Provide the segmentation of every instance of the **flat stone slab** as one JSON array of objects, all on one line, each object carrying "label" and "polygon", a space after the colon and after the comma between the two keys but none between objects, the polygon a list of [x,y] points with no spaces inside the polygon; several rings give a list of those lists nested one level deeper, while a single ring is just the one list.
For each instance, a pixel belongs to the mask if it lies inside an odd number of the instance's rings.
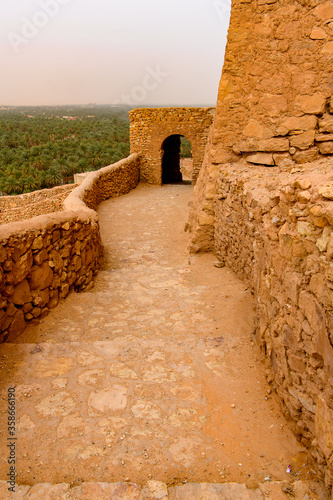
[{"label": "flat stone slab", "polygon": [[68,484],[59,484],[41,483],[32,487],[26,486],[15,486],[16,493],[8,493],[8,484],[4,481],[0,481],[0,498],[6,500],[114,500],[289,500],[293,498],[297,500],[328,500],[328,496],[318,483],[299,481],[292,486],[286,482],[271,482],[267,484],[260,484],[254,489],[247,488],[245,484],[231,483],[218,484],[214,483],[204,483],[200,484],[192,483],[168,488],[164,482],[150,480],[144,487],[133,483],[126,483],[122,482],[116,483],[91,482],[72,487]]}]

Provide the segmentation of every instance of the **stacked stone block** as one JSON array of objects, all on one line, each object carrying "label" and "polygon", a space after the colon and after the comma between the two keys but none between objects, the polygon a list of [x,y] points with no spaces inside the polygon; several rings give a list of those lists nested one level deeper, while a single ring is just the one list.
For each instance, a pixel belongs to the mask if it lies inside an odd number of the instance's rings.
[{"label": "stacked stone block", "polygon": [[62,207],[63,201],[76,186],[73,183],[68,185],[58,186],[53,188],[40,190],[15,196],[4,196],[0,197],[0,224],[6,224],[12,222],[25,220],[49,213],[61,211]]},{"label": "stacked stone block", "polygon": [[244,156],[250,165],[279,166],[286,160],[297,164],[301,164],[332,155],[333,149],[332,123],[333,117],[332,81],[333,31],[333,2],[318,0],[257,0],[233,0],[226,52],[219,89],[214,122],[210,133],[206,155],[198,180],[190,218],[190,227],[192,231],[193,251],[213,248],[212,217],[214,213],[212,197],[216,191],[216,178],[220,165],[230,162],[237,162]]}]

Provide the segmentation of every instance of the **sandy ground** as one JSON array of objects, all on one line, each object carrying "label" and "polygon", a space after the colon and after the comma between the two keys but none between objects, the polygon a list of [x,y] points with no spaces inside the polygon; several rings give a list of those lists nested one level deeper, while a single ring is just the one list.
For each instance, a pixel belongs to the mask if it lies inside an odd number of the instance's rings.
[{"label": "sandy ground", "polygon": [[[217,269],[213,255],[187,256],[186,249],[188,236],[184,231],[192,188],[189,184],[158,187],[140,186],[128,195],[102,203],[98,209],[106,258],[105,266],[88,292],[72,294],[44,319],[29,326],[15,343],[0,345],[0,374],[2,382],[0,436],[0,479],[5,480],[7,472],[7,389],[16,385],[18,484],[69,482],[74,486],[84,481],[117,481],[128,480],[141,484],[153,477],[170,485],[185,482],[242,482],[252,487],[269,477],[273,480],[292,480],[316,477],[310,457],[294,437],[279,409],[278,402],[266,383],[258,349],[254,340],[254,303],[249,289],[227,268]],[[289,464],[292,472],[286,473]]]}]

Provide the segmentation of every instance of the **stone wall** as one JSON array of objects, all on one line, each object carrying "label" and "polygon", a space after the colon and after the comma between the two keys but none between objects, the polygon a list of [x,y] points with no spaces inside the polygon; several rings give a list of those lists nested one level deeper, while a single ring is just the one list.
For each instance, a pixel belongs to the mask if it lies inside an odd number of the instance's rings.
[{"label": "stone wall", "polygon": [[257,329],[258,339],[266,359],[268,378],[279,395],[285,411],[293,421],[295,432],[304,443],[311,447],[325,473],[327,485],[331,487],[333,478],[333,266],[333,187],[332,183],[333,151],[333,78],[332,73],[333,41],[333,1],[311,0],[233,0],[227,45],[214,121],[209,134],[203,165],[199,175],[191,205],[188,228],[191,232],[191,251],[216,251],[219,257],[250,285],[257,301],[258,321]]},{"label": "stone wall", "polygon": [[[191,218],[194,248],[213,246],[211,217],[213,213],[212,188],[221,164],[238,161],[243,155],[249,163],[270,166],[279,165],[286,160],[300,164],[333,154],[333,78],[332,74],[333,40],[333,2],[318,0],[233,0],[225,59],[219,89],[214,122],[212,129],[207,157],[202,169],[202,181],[198,180]],[[202,211],[206,213],[208,218],[203,217]]]},{"label": "stone wall", "polygon": [[85,289],[101,265],[103,252],[99,231],[98,216],[94,210],[100,202],[108,198],[127,193],[136,186],[139,180],[139,159],[137,154],[115,164],[91,173],[80,186],[73,190],[64,202],[64,211],[39,216],[29,220],[1,225],[0,231],[0,342],[11,341],[24,330],[27,322],[45,315],[58,304],[60,298],[65,298],[72,289],[79,291]]},{"label": "stone wall", "polygon": [[294,431],[301,441],[310,448],[324,470],[327,485],[331,487],[333,480],[333,245],[333,160],[321,160],[302,168],[286,168],[279,171],[273,170],[268,178],[260,167],[249,167],[246,161],[221,167],[218,178],[218,191],[215,201],[215,251],[220,260],[230,267],[251,286],[257,303],[257,337],[267,363],[267,378],[280,397],[285,413],[293,420]]},{"label": "stone wall", "polygon": [[193,165],[192,182],[195,183],[199,173],[202,164],[208,133],[212,123],[214,114],[214,108],[141,108],[130,111],[130,133],[131,153],[139,153],[141,161],[140,176],[142,181],[154,184],[162,184],[162,161],[163,153],[162,146],[165,139],[172,135],[181,135],[190,140],[192,147]]},{"label": "stone wall", "polygon": [[4,196],[0,197],[0,224],[4,224],[16,221],[20,221],[30,219],[37,216],[62,210],[63,201],[76,186],[77,185],[72,184],[58,186],[53,188],[40,190],[15,196]]}]

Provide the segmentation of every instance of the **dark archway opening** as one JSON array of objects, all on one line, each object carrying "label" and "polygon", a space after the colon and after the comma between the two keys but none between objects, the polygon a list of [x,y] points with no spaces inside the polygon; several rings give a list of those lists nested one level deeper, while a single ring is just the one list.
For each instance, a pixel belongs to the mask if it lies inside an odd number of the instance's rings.
[{"label": "dark archway opening", "polygon": [[171,135],[163,142],[162,149],[162,184],[185,182],[187,183],[191,181],[183,178],[181,163],[181,158],[184,157],[184,151],[191,150],[190,142],[187,139],[180,135]]}]

